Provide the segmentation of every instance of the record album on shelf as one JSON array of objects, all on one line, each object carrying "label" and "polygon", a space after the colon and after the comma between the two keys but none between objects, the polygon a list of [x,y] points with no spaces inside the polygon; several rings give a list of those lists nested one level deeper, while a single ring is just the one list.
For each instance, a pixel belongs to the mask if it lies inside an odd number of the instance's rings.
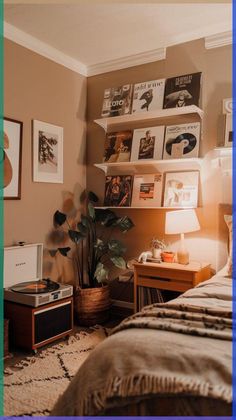
[{"label": "record album on shelf", "polygon": [[111,176],[106,176],[104,202],[104,206],[115,207],[129,207],[131,203],[132,189],[132,185],[133,177],[129,175],[113,175]]},{"label": "record album on shelf", "polygon": [[134,130],[133,137],[131,156],[131,161],[135,161],[139,160],[148,159],[158,160],[162,159],[163,145],[164,138],[164,134],[165,126],[159,126],[157,127],[150,127],[138,129]]},{"label": "record album on shelf", "polygon": [[162,109],[164,92],[165,84],[165,79],[157,79],[159,80],[148,81],[140,83],[135,84],[133,94],[132,113],[136,113],[152,111]]},{"label": "record album on shelf", "polygon": [[165,90],[163,108],[173,108],[182,107],[190,105],[194,105],[199,106],[200,94],[201,82],[201,78],[202,72],[198,72],[196,73],[188,74],[170,78],[166,79]]},{"label": "record album on shelf", "polygon": [[131,130],[126,131],[114,132],[106,134],[105,148],[103,160],[105,162],[111,163],[114,162],[126,162],[130,160],[131,149],[132,143],[132,138],[133,134]]},{"label": "record album on shelf", "polygon": [[200,127],[200,122],[194,122],[192,123],[183,124],[168,126],[166,127],[164,148],[163,155],[163,159],[167,159],[186,158],[198,157],[199,153]]},{"label": "record album on shelf", "polygon": [[110,117],[119,116],[131,113],[131,107],[132,97],[133,85],[128,84],[122,86],[109,88],[105,89],[104,94],[102,110],[101,117]]},{"label": "record album on shelf", "polygon": [[163,176],[160,172],[155,174],[142,174],[144,175],[138,174],[134,175],[133,187],[132,202],[132,207],[160,207],[162,198],[162,180]]}]

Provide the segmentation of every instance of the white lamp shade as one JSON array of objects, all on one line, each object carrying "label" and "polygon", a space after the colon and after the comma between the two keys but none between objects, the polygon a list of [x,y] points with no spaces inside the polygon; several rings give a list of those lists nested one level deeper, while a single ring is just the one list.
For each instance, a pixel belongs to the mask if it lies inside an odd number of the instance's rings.
[{"label": "white lamp shade", "polygon": [[166,214],[165,229],[165,233],[168,234],[176,234],[187,233],[196,231],[200,230],[200,227],[198,219],[194,209],[189,209],[187,210],[182,210],[167,212]]}]

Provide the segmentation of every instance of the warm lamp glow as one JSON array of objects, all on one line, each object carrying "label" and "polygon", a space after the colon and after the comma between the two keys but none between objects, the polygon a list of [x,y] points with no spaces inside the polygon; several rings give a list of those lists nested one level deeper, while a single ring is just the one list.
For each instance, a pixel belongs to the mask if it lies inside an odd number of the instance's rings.
[{"label": "warm lamp glow", "polygon": [[179,250],[177,253],[177,259],[180,264],[189,264],[189,254],[185,247],[184,240],[184,233],[188,233],[200,230],[200,225],[194,209],[190,209],[188,210],[181,210],[168,212],[166,213],[165,232],[167,234],[181,234],[181,242]]},{"label": "warm lamp glow", "polygon": [[188,210],[183,210],[167,212],[166,215],[165,233],[168,234],[177,234],[193,232],[201,229],[195,212],[192,208]]}]

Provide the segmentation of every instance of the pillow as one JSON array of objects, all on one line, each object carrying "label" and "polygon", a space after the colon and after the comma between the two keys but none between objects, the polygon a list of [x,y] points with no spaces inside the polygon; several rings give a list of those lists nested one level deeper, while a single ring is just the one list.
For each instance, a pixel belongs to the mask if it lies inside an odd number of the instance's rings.
[{"label": "pillow", "polygon": [[229,231],[229,254],[227,264],[228,275],[232,277],[232,232],[233,226],[232,219],[232,215],[224,215],[224,219],[228,227]]}]

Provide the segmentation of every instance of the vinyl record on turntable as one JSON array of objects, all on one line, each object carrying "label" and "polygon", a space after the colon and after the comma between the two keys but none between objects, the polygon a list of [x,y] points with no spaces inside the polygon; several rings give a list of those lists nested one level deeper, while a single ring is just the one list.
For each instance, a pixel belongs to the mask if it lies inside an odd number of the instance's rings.
[{"label": "vinyl record on turntable", "polygon": [[25,282],[19,284],[13,285],[10,289],[15,292],[27,294],[38,294],[52,292],[57,290],[60,286],[59,284],[54,282],[49,279],[40,279],[42,280]]}]

